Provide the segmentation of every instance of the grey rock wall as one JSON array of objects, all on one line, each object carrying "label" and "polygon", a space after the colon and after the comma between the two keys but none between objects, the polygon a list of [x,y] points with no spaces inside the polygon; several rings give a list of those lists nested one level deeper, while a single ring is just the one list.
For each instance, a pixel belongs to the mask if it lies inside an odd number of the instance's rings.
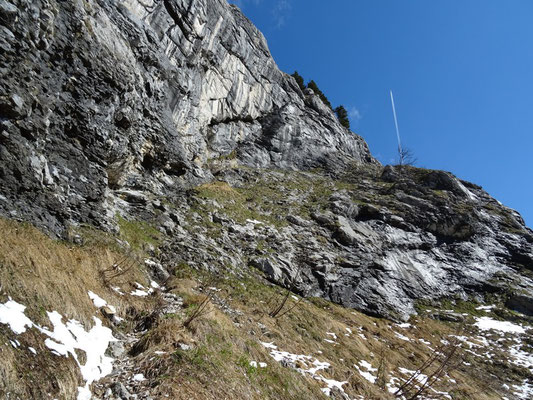
[{"label": "grey rock wall", "polygon": [[100,0],[96,1],[2,0],[0,8],[1,36],[0,69],[2,73],[0,104],[0,210],[2,214],[31,221],[56,234],[63,234],[65,225],[87,222],[110,230],[116,211],[127,212],[130,203],[142,203],[147,193],[169,196],[212,176],[206,166],[209,160],[229,156],[248,166],[305,169],[322,166],[335,170],[348,162],[375,163],[363,139],[341,127],[333,114],[312,94],[304,95],[291,77],[279,70],[270,54],[264,37],[237,8],[221,0]]}]

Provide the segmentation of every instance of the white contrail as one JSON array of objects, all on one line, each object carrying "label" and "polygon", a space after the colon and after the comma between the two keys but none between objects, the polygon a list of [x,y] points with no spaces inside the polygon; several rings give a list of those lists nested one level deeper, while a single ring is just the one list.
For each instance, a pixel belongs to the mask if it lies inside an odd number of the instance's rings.
[{"label": "white contrail", "polygon": [[390,94],[392,107],[395,125],[397,135],[398,145],[399,154],[401,155],[402,154],[402,150],[400,136],[396,113],[394,100],[392,90],[390,90]]}]

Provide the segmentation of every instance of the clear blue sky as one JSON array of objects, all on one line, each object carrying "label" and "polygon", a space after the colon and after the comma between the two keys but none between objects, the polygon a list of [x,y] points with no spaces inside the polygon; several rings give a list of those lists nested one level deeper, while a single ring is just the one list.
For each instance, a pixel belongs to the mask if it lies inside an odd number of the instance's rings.
[{"label": "clear blue sky", "polygon": [[533,184],[532,180],[533,120],[533,0],[527,0],[266,0],[234,0],[265,36],[274,58],[283,71],[290,73],[296,70],[307,80],[314,79],[334,106],[343,104],[350,113],[352,129],[366,139],[373,154],[384,164],[395,161],[396,142],[389,96],[390,88],[394,92],[402,142],[416,154],[418,166],[450,171],[461,178],[478,184],[504,204],[519,211],[529,226],[533,225]]}]

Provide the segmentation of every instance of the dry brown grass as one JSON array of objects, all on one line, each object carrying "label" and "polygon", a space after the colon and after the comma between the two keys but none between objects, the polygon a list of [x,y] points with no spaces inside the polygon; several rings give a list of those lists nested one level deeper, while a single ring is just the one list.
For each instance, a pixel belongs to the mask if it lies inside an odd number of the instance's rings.
[{"label": "dry brown grass", "polygon": [[[92,317],[96,316],[105,321],[104,317],[94,305],[87,292],[91,290],[116,307],[118,315],[125,316],[127,310],[139,313],[150,308],[152,300],[129,296],[121,296],[103,283],[101,273],[123,257],[117,248],[98,243],[82,247],[51,239],[31,226],[0,219],[0,229],[2,236],[0,243],[0,302],[5,302],[9,297],[27,307],[25,314],[34,322],[44,326],[50,326],[46,312],[57,311],[67,319],[76,319],[89,328],[94,324]],[[54,398],[67,399],[75,398],[76,387],[81,383],[78,367],[72,359],[53,355],[44,345],[44,337],[34,329],[29,329],[24,333],[15,337],[6,325],[0,325],[1,345],[14,337],[23,345],[15,350],[10,344],[0,346],[0,397],[4,398],[3,393],[10,393],[11,398],[32,399],[48,398],[49,394]],[[145,273],[137,266],[123,276],[121,283],[124,292],[131,290],[129,285],[136,281],[147,284]],[[28,351],[28,346],[34,347],[38,353],[37,357]]]},{"label": "dry brown grass", "polygon": [[[434,354],[430,347],[437,348],[442,338],[459,334],[460,327],[425,318],[417,318],[412,321],[413,327],[406,329],[401,328],[389,321],[372,317],[341,307],[320,299],[300,301],[292,311],[282,318],[271,318],[264,311],[269,298],[283,296],[283,291],[265,284],[259,284],[252,280],[241,282],[231,279],[221,282],[221,295],[230,299],[231,307],[242,312],[240,316],[228,316],[218,311],[203,320],[192,334],[198,346],[205,346],[210,352],[217,347],[207,338],[215,332],[218,337],[239,348],[250,360],[261,361],[268,363],[267,373],[280,367],[262,346],[248,345],[259,341],[273,342],[282,350],[297,354],[306,354],[331,363],[331,368],[321,374],[325,377],[341,381],[348,381],[344,388],[350,396],[362,395],[367,399],[390,399],[395,398],[375,384],[370,383],[355,371],[354,365],[364,359],[376,367],[381,366],[389,375],[404,379],[409,377],[399,373],[399,367],[415,370]],[[456,393],[454,398],[486,400],[499,399],[499,395],[474,376],[469,369],[462,366],[457,369],[448,371],[449,377],[456,380],[455,384],[446,383],[449,379],[442,379],[435,383],[435,388]],[[299,375],[295,378],[304,383],[306,393],[313,393],[316,398],[320,386],[315,380]],[[332,332],[338,336],[334,345],[323,340],[332,338],[325,333]],[[222,387],[231,386],[231,380],[224,381],[224,376],[217,375]],[[204,378],[200,382],[207,381],[211,375],[208,368],[201,368]],[[272,393],[267,394],[260,390],[262,398],[284,398]],[[286,307],[299,302],[291,297]],[[429,347],[417,339],[423,339],[433,344]],[[234,398],[253,398],[242,393]],[[409,341],[401,339],[395,332],[407,337]],[[282,367],[286,375],[294,371]],[[202,393],[208,398],[217,398],[211,394]],[[346,328],[350,328],[353,333],[348,336]],[[260,330],[258,321],[266,328]],[[359,333],[363,334],[367,339],[360,338]],[[188,378],[196,376],[194,372]]]},{"label": "dry brown grass", "polygon": [[[55,310],[69,319],[73,318],[87,324],[91,322],[96,310],[87,293],[89,289],[116,307],[120,316],[128,306],[136,303],[136,298],[123,297],[104,284],[100,274],[123,258],[123,254],[101,245],[77,246],[51,239],[31,226],[0,219],[0,230],[3,234],[3,239],[0,243],[0,278],[2,299],[9,296],[21,304],[32,305],[27,310],[27,314],[34,322],[43,323],[48,322],[44,312]],[[113,281],[111,284],[123,285],[123,292],[130,291],[129,285],[136,281],[147,285],[146,275],[138,264],[117,282]],[[140,307],[145,306],[143,301],[139,299],[136,304]]]}]

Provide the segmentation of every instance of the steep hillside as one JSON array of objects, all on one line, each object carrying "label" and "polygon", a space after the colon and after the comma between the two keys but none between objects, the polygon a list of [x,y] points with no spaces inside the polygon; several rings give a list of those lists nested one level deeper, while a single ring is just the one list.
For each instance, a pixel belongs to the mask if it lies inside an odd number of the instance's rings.
[{"label": "steep hillside", "polygon": [[[475,299],[463,300],[456,298],[417,305],[418,315],[401,324],[385,319],[371,317],[316,297],[302,297],[272,285],[253,269],[234,274],[229,267],[211,274],[176,257],[172,274],[162,286],[153,281],[153,270],[158,268],[158,258],[169,254],[154,249],[162,238],[143,223],[122,223],[122,235],[118,238],[88,227],[82,230],[83,245],[54,241],[27,225],[0,220],[4,240],[0,244],[0,278],[2,285],[0,296],[0,397],[8,399],[166,399],[318,399],[330,397],[337,399],[529,399],[532,393],[531,374],[533,366],[532,319],[508,310],[502,297],[489,296],[484,304]],[[123,249],[124,242],[143,243],[143,248]],[[217,259],[215,247],[202,247]],[[275,250],[258,246],[258,252]]]},{"label": "steep hillside", "polygon": [[527,399],[533,397],[533,234],[518,213],[499,203],[477,185],[458,179],[450,173],[405,166],[381,166],[371,155],[363,139],[340,125],[332,111],[311,91],[302,92],[293,78],[278,69],[260,32],[234,7],[221,0],[26,1],[0,0],[0,209],[3,238],[0,248],[0,396],[12,399],[265,399],[306,399],[330,397],[338,399]]}]

